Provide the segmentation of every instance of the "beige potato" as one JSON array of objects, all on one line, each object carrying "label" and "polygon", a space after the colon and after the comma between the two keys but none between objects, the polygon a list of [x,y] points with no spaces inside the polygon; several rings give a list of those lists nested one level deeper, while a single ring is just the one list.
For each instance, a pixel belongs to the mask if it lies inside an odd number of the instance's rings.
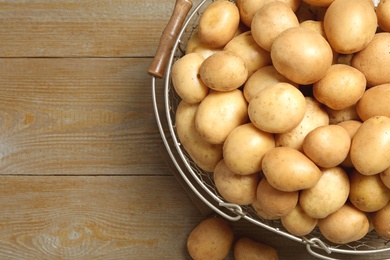
[{"label": "beige potato", "polygon": [[352,140],[350,154],[351,161],[357,171],[364,175],[373,175],[381,172],[390,167],[390,118],[383,116],[375,116],[364,121],[357,131]]},{"label": "beige potato", "polygon": [[318,33],[326,39],[326,36],[323,25],[323,21],[311,20],[306,20],[302,22],[301,21],[300,26],[306,28],[313,30],[313,31]]},{"label": "beige potato", "polygon": [[346,158],[348,156],[351,144],[351,139],[349,133],[342,126],[336,125],[326,125],[324,126],[320,126],[309,132],[304,139],[302,146],[303,151],[307,157],[311,159],[317,165],[321,167],[329,168],[337,166],[343,162]]},{"label": "beige potato", "polygon": [[378,24],[379,26],[383,31],[390,32],[390,2],[386,0],[382,0],[381,2],[380,0],[375,10],[378,20]]},{"label": "beige potato", "polygon": [[271,46],[277,36],[286,29],[299,26],[299,22],[295,14],[288,4],[284,2],[278,1],[272,1],[265,4],[254,14],[251,25],[251,29],[253,38],[257,44],[265,50],[269,51],[271,50]]},{"label": "beige potato", "polygon": [[351,120],[356,120],[360,121],[360,117],[359,117],[356,109],[356,105],[352,105],[352,106],[339,110],[335,110],[328,107],[325,107],[325,109],[329,116],[329,124],[337,124],[344,121]]},{"label": "beige potato", "polygon": [[390,189],[390,167],[384,170],[384,171],[380,173],[380,177],[382,181],[386,186],[387,187]]},{"label": "beige potato", "polygon": [[277,71],[278,71],[287,78],[296,83],[303,85],[308,85],[317,81],[323,77],[333,62],[333,51],[326,39],[319,34],[309,29],[300,26],[287,29],[280,33],[278,37],[273,42],[270,53],[273,64]]},{"label": "beige potato", "polygon": [[241,175],[248,175],[260,172],[262,159],[266,152],[267,152],[275,147],[275,141],[272,134],[262,131],[257,128],[251,123],[247,123],[234,128],[227,137],[223,145],[223,155],[224,161],[228,168],[234,172]]},{"label": "beige potato", "polygon": [[241,237],[235,242],[234,247],[234,259],[237,260],[279,260],[278,251],[274,247],[264,243],[245,237]]},{"label": "beige potato", "polygon": [[247,122],[248,117],[247,108],[247,103],[241,90],[236,89],[236,90],[225,92],[214,91],[207,95],[199,105],[195,118],[195,126],[198,133],[207,141],[214,144],[223,144],[223,143],[231,131],[238,126]]},{"label": "beige potato", "polygon": [[221,196],[227,200],[228,202],[233,203],[240,205],[247,205],[252,203],[256,198],[257,187],[260,180],[259,173],[245,175],[241,175],[234,172],[229,169],[226,165],[224,160],[222,159],[216,166],[213,174],[215,185],[217,189]]},{"label": "beige potato", "polygon": [[257,205],[265,211],[274,216],[281,217],[287,214],[294,209],[298,202],[299,192],[297,191],[287,192],[279,190],[275,188],[269,184],[266,178],[262,178],[259,184],[258,184],[256,196],[257,200]]},{"label": "beige potato", "polygon": [[204,140],[199,134],[196,130],[195,123],[195,117],[199,104],[190,104],[182,100],[177,107],[175,119],[176,129],[180,143],[188,153],[195,163],[202,169],[208,172],[213,172],[216,165],[222,158],[223,151],[222,150],[222,145],[218,145],[212,144]]},{"label": "beige potato", "polygon": [[233,52],[229,51],[221,51],[217,52],[210,56],[201,64],[199,73],[201,79],[205,85],[214,90],[221,91],[230,91],[236,89],[240,87],[244,84],[248,77],[248,70],[245,61],[237,54]]},{"label": "beige potato", "polygon": [[173,64],[171,73],[172,83],[176,92],[182,99],[188,103],[199,103],[206,97],[210,90],[203,82],[199,77],[199,73],[200,67],[204,60],[203,57],[196,53],[191,53],[185,55],[179,59]]},{"label": "beige potato", "polygon": [[309,189],[303,190],[300,192],[299,203],[306,214],[315,219],[322,219],[333,213],[342,207],[345,203],[347,201],[350,189],[350,185],[347,173],[340,167],[333,167],[331,168],[322,168],[322,176],[315,186]]},{"label": "beige potato", "polygon": [[366,0],[334,0],[330,5],[327,10],[324,17],[324,29],[328,40],[333,49],[338,53],[347,54],[358,52],[365,48],[373,38],[376,32],[377,26],[377,19],[373,5]]},{"label": "beige potato", "polygon": [[390,83],[384,84],[372,87],[366,90],[361,98],[356,105],[356,110],[360,118],[364,121],[371,117],[376,116],[385,116],[390,117],[390,108],[389,104],[390,96]]},{"label": "beige potato", "polygon": [[234,236],[233,231],[228,222],[224,219],[220,217],[210,217],[200,222],[200,223],[192,230],[187,239],[187,249],[192,259],[197,260],[202,260],[206,259],[213,260],[220,260],[225,258],[228,254],[233,244],[233,240]]},{"label": "beige potato", "polygon": [[218,0],[209,4],[201,15],[199,20],[198,27],[198,34],[201,41],[209,46],[213,48],[220,48],[226,45],[234,36],[239,26],[240,20],[240,15],[237,6],[233,3],[227,0]]},{"label": "beige potato", "polygon": [[271,63],[270,53],[259,46],[254,40],[252,36],[252,31],[247,31],[235,37],[230,41],[226,45],[223,50],[233,52],[240,56],[244,61],[246,65],[248,72],[248,78],[256,71],[260,68],[270,65]]},{"label": "beige potato", "polygon": [[268,181],[273,187],[282,191],[295,191],[314,187],[321,177],[322,173],[320,169],[307,157],[302,153],[292,148],[286,147],[276,147],[264,155],[262,165],[263,172]]},{"label": "beige potato", "polygon": [[361,175],[358,171],[354,170],[349,174],[350,184],[350,189],[349,200],[354,206],[362,211],[367,212],[374,212],[379,210],[388,204],[390,200],[390,189],[384,185],[381,179],[379,174],[371,175]]},{"label": "beige potato", "polygon": [[186,54],[193,53],[197,53],[203,57],[205,59],[217,52],[222,50],[222,48],[214,48],[209,46],[201,41],[197,32],[194,32],[190,37],[187,43],[185,52]]},{"label": "beige potato", "polygon": [[[361,126],[362,122],[357,120],[348,120],[338,123],[338,125],[344,127],[350,135],[351,141],[356,132],[359,128]],[[346,158],[341,164],[341,166],[348,168],[353,168],[353,165],[350,158],[350,154],[349,152]]]},{"label": "beige potato", "polygon": [[258,92],[255,97],[252,98],[248,106],[248,114],[251,121],[256,127],[263,131],[271,133],[285,133],[296,127],[302,120],[306,111],[306,101],[304,95],[294,86],[288,83],[280,82],[266,88]]},{"label": "beige potato", "polygon": [[303,152],[302,144],[304,139],[309,132],[320,126],[329,125],[329,117],[327,113],[321,104],[317,100],[312,97],[305,97],[306,101],[306,111],[303,119],[298,125],[298,126],[289,131],[285,133],[275,135],[276,146],[281,146],[293,148]]},{"label": "beige potato", "polygon": [[318,219],[310,217],[302,208],[299,203],[298,203],[294,209],[287,214],[281,217],[281,222],[284,228],[293,235],[298,236],[304,236],[312,232],[317,225],[318,221]]},{"label": "beige potato", "polygon": [[251,205],[255,211],[260,217],[261,218],[267,220],[279,220],[280,218],[281,217],[271,213],[272,212],[267,212],[264,208],[260,207],[262,206],[256,199]]},{"label": "beige potato", "polygon": [[346,202],[340,209],[323,219],[318,219],[318,225],[319,229],[326,239],[334,243],[339,244],[344,244],[359,240],[366,235],[369,229],[369,221],[365,213],[359,210],[352,205]]},{"label": "beige potato", "polygon": [[386,239],[390,239],[390,227],[389,223],[390,215],[390,203],[388,203],[385,207],[378,211],[373,213],[372,216],[373,225],[376,232],[381,236]]},{"label": "beige potato", "polygon": [[322,78],[313,84],[313,94],[316,99],[330,108],[336,110],[341,110],[356,104],[363,95],[366,88],[366,79],[363,73],[356,69],[350,66],[342,64],[333,64]]}]

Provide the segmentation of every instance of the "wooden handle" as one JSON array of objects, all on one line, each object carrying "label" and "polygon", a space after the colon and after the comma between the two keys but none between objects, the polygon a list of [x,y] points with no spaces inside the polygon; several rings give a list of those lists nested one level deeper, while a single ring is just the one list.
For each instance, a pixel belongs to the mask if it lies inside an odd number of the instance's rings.
[{"label": "wooden handle", "polygon": [[186,17],[189,11],[192,7],[192,0],[176,0],[175,6],[172,15],[161,36],[158,48],[155,56],[152,63],[148,69],[148,74],[160,78],[164,76],[165,69],[173,47],[176,39],[182,27]]}]

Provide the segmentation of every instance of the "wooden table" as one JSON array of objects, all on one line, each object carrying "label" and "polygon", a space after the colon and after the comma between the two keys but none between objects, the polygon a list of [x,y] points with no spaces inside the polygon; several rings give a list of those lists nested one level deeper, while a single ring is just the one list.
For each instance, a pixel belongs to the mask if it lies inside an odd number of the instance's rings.
[{"label": "wooden table", "polygon": [[[2,0],[0,4],[0,234],[0,259],[190,259],[186,249],[186,239],[192,228],[208,215],[196,206],[163,158],[166,156],[154,116],[151,94],[151,78],[146,72],[154,56],[161,33],[171,14],[174,4],[174,0],[64,0],[60,1],[50,0]],[[313,259],[303,245],[242,221],[232,223],[237,236],[248,236],[274,246],[279,250],[281,259]]]}]

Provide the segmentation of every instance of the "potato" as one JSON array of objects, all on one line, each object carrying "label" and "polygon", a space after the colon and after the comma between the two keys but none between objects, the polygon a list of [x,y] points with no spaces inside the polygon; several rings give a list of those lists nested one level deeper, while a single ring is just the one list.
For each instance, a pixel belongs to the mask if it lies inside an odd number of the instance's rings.
[{"label": "potato", "polygon": [[209,217],[201,222],[192,230],[187,239],[187,248],[190,255],[194,260],[202,260],[206,259],[213,260],[220,260],[225,258],[228,254],[232,246],[234,236],[233,231],[229,224],[225,219],[218,217]]},{"label": "potato", "polygon": [[390,97],[390,83],[384,84],[372,87],[365,91],[363,95],[356,105],[356,110],[360,118],[364,121],[371,117],[376,116],[385,116],[390,117],[390,108],[388,104]]},{"label": "potato", "polygon": [[381,179],[379,174],[373,175],[361,175],[358,171],[354,170],[349,174],[350,184],[350,189],[349,200],[354,206],[362,211],[367,212],[374,212],[379,210],[388,204],[390,200],[390,189],[384,185]]},{"label": "potato", "polygon": [[[361,126],[362,122],[357,120],[348,120],[338,123],[338,125],[343,127],[346,129],[350,136],[351,140],[360,126]],[[353,168],[353,165],[350,158],[350,154],[349,152],[346,158],[341,164],[341,166],[348,168]]]},{"label": "potato", "polygon": [[195,123],[195,117],[199,104],[190,104],[184,101],[181,101],[178,106],[176,112],[175,121],[177,134],[181,144],[188,153],[195,163],[202,169],[208,172],[213,172],[216,165],[222,158],[222,144],[218,145],[212,144],[204,140],[199,134],[196,130]]},{"label": "potato", "polygon": [[246,175],[257,173],[261,171],[261,165],[262,159],[266,152],[275,147],[275,141],[272,134],[262,131],[257,128],[251,123],[247,123],[239,126],[232,130],[226,139],[223,145],[223,157],[227,167],[237,174]]},{"label": "potato", "polygon": [[213,176],[216,188],[223,198],[227,200],[228,202],[233,203],[240,205],[247,205],[252,203],[256,198],[257,187],[260,180],[259,173],[245,175],[245,176],[238,174],[230,170],[226,165],[223,159],[216,165]]},{"label": "potato", "polygon": [[298,203],[294,209],[287,214],[281,217],[281,222],[283,226],[287,231],[296,236],[304,236],[308,234],[313,231],[316,226],[318,222],[318,219],[310,217],[302,208],[299,203]]},{"label": "potato", "polygon": [[366,79],[363,73],[356,69],[350,66],[342,64],[334,64],[329,68],[324,77],[313,84],[313,94],[316,99],[330,108],[336,110],[341,110],[356,104],[363,95],[366,88]]},{"label": "potato", "polygon": [[352,106],[339,110],[335,110],[328,107],[325,107],[325,109],[329,116],[329,124],[337,124],[344,121],[351,120],[359,120],[360,122],[360,119],[357,113],[356,106],[357,105],[352,105]]},{"label": "potato", "polygon": [[278,251],[273,247],[269,245],[251,239],[246,237],[242,237],[237,240],[234,245],[234,259],[237,260],[277,260],[279,259],[278,255]]},{"label": "potato", "polygon": [[377,26],[377,18],[372,4],[371,4],[366,0],[334,0],[330,5],[327,10],[324,17],[324,29],[329,43],[336,52],[344,54],[348,54],[358,52],[365,48],[373,38],[376,32]]},{"label": "potato", "polygon": [[374,228],[377,233],[381,236],[386,239],[390,239],[390,225],[389,221],[390,217],[390,203],[387,204],[387,205],[380,210],[372,214],[372,219]]},{"label": "potato", "polygon": [[248,117],[247,108],[247,103],[241,90],[236,89],[236,90],[225,92],[214,91],[207,95],[199,105],[195,118],[195,127],[199,134],[207,141],[213,144],[223,144],[223,143],[231,131],[238,126],[247,122]]},{"label": "potato", "polygon": [[248,107],[248,114],[251,121],[256,127],[263,131],[273,133],[285,133],[296,127],[302,120],[305,114],[306,108],[306,100],[302,93],[294,86],[288,83],[282,82],[275,84],[260,91],[250,100]]},{"label": "potato", "polygon": [[209,46],[201,41],[197,32],[194,32],[190,37],[187,43],[186,47],[185,54],[193,53],[197,53],[203,57],[205,59],[217,52],[222,50],[222,48],[214,48]]},{"label": "potato", "polygon": [[260,202],[256,199],[251,205],[260,218],[267,220],[279,220],[280,218],[281,217],[277,215],[270,212],[268,212],[263,208],[262,207],[263,205],[259,203]]},{"label": "potato", "polygon": [[306,20],[302,22],[301,21],[300,26],[306,28],[313,30],[313,31],[318,33],[326,39],[326,36],[323,25],[323,21],[310,20]]},{"label": "potato", "polygon": [[380,173],[390,166],[390,118],[383,116],[375,116],[364,121],[357,131],[352,140],[350,154],[351,161],[355,168],[363,175],[372,175]]},{"label": "potato", "polygon": [[286,147],[276,147],[264,155],[262,165],[263,172],[268,181],[273,187],[282,191],[295,191],[314,187],[321,177],[322,173],[320,169],[307,157],[302,153],[292,148]]},{"label": "potato", "polygon": [[306,101],[306,111],[303,119],[298,125],[298,126],[289,131],[285,133],[275,135],[276,146],[281,146],[293,148],[303,152],[302,144],[304,139],[309,132],[316,128],[320,126],[329,125],[329,117],[327,113],[321,104],[317,100],[312,97],[305,97]]},{"label": "potato", "polygon": [[207,58],[202,64],[199,72],[201,80],[203,81],[205,85],[214,90],[221,91],[230,91],[238,88],[244,84],[247,79],[248,75],[248,70],[246,66],[245,61],[237,54],[233,52],[229,51],[221,51],[215,53]]},{"label": "potato", "polygon": [[203,57],[196,53],[190,53],[182,57],[173,64],[172,69],[171,75],[172,79],[172,83],[174,87],[176,92],[182,99],[188,103],[200,103],[203,99],[208,94],[210,89],[203,83],[199,76],[199,71],[200,67],[204,60]]},{"label": "potato", "polygon": [[234,36],[239,26],[240,19],[239,10],[235,4],[227,0],[218,0],[209,4],[201,15],[199,21],[198,28],[198,32],[200,40],[204,43],[214,48],[218,48],[222,47],[228,43]]},{"label": "potato", "polygon": [[254,40],[252,36],[252,31],[247,31],[235,37],[230,41],[226,45],[223,50],[228,51],[234,52],[243,59],[247,68],[248,72],[248,78],[258,69],[271,64],[271,60],[269,52],[261,48]]},{"label": "potato", "polygon": [[292,27],[299,27],[299,22],[295,14],[288,4],[284,2],[276,1],[272,1],[265,4],[257,11],[253,17],[251,25],[251,29],[253,38],[257,44],[265,50],[270,51],[272,43],[279,34],[285,30]]},{"label": "potato", "polygon": [[307,157],[311,159],[317,165],[321,167],[329,168],[334,167],[342,163],[346,158],[348,156],[351,144],[351,139],[349,133],[342,126],[334,125],[326,125],[324,126],[320,126],[309,132],[306,136],[303,141],[302,146],[303,151]]},{"label": "potato", "polygon": [[274,216],[281,217],[289,213],[297,205],[298,201],[299,192],[297,191],[287,192],[276,189],[268,183],[267,178],[262,178],[259,184],[258,184],[256,196],[257,200],[257,205],[265,211],[273,215]]},{"label": "potato", "polygon": [[385,0],[382,0],[381,2],[380,0],[376,8],[376,13],[378,20],[378,24],[379,26],[383,31],[390,32],[390,2]]},{"label": "potato", "polygon": [[366,235],[369,229],[369,222],[366,214],[348,203],[346,203],[338,210],[325,218],[318,220],[318,225],[319,229],[326,239],[334,243],[340,244],[344,244],[359,240]]},{"label": "potato", "polygon": [[388,83],[390,83],[390,73],[388,73],[388,69],[390,66],[390,55],[388,55],[390,51],[390,47],[388,43],[390,40],[390,33],[386,32],[377,33],[369,44],[362,50],[354,55],[351,61],[351,65],[362,72],[365,76],[367,80],[367,85],[370,87]]},{"label": "potato", "polygon": [[326,39],[319,34],[309,29],[302,27],[292,27],[281,32],[277,38],[273,42],[270,53],[273,64],[277,71],[293,82],[303,85],[308,85],[317,81],[323,77],[333,62],[333,51]]},{"label": "potato", "polygon": [[322,175],[320,179],[314,187],[300,191],[299,203],[306,214],[313,218],[318,219],[324,218],[341,208],[345,203],[347,201],[350,189],[350,185],[347,173],[340,167],[334,167],[330,168],[322,168]]},{"label": "potato", "polygon": [[388,168],[382,172],[380,173],[380,177],[382,181],[386,186],[387,187],[390,189],[390,167]]}]

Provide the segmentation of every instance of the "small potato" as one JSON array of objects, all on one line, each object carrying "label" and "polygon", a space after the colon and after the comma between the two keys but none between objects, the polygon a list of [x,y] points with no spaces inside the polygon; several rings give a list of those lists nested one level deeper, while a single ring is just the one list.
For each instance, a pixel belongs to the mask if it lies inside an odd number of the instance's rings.
[{"label": "small potato", "polygon": [[321,167],[329,168],[334,167],[342,163],[345,159],[348,156],[351,144],[351,139],[348,132],[342,126],[334,125],[327,125],[323,126],[319,126],[307,134],[302,144],[303,151],[307,157],[311,159],[317,165]]},{"label": "small potato", "polygon": [[322,172],[311,160],[302,153],[292,148],[286,147],[276,147],[264,155],[262,165],[263,172],[268,181],[273,187],[282,191],[295,191],[314,187],[322,176]]},{"label": "small potato", "polygon": [[217,190],[228,202],[233,203],[240,205],[247,205],[252,203],[256,198],[257,187],[260,180],[259,174],[257,173],[243,176],[232,171],[227,167],[223,159],[215,166],[214,175],[214,180]]},{"label": "small potato", "polygon": [[238,126],[247,122],[248,117],[247,110],[247,103],[241,90],[236,89],[228,92],[221,92],[215,91],[206,96],[199,105],[195,118],[195,124],[196,130],[207,142],[214,144],[223,144],[230,132]]},{"label": "small potato", "polygon": [[270,212],[267,212],[257,200],[257,199],[251,204],[253,208],[260,217],[266,220],[279,220],[280,218],[281,217],[277,215]]},{"label": "small potato", "polygon": [[390,139],[389,135],[390,131],[390,118],[383,116],[375,116],[364,121],[357,131],[352,140],[350,154],[351,161],[357,171],[364,175],[374,175],[379,173],[390,167]]},{"label": "small potato", "polygon": [[[360,126],[361,126],[362,122],[357,120],[348,120],[338,123],[338,125],[343,127],[346,129],[350,136],[351,140]],[[353,165],[350,158],[350,154],[349,152],[346,158],[341,164],[341,166],[348,168],[353,168]]]},{"label": "small potato", "polygon": [[218,217],[211,217],[206,219],[201,222],[192,230],[187,239],[187,248],[190,255],[194,260],[202,260],[206,259],[211,260],[220,260],[225,258],[228,254],[232,246],[234,234],[232,229],[229,224],[225,219]]},{"label": "small potato", "polygon": [[246,66],[245,61],[237,54],[233,52],[229,51],[220,51],[210,56],[204,61],[200,67],[200,72],[199,72],[201,80],[203,81],[205,85],[214,90],[221,91],[230,91],[238,88],[244,84],[247,79],[248,75],[248,70]]},{"label": "small potato", "polygon": [[266,152],[267,152],[275,147],[275,141],[272,134],[262,131],[257,128],[251,123],[247,123],[239,126],[232,130],[226,139],[223,145],[223,157],[227,167],[237,174],[246,175],[257,173],[261,171],[261,165],[262,159]]},{"label": "small potato", "polygon": [[214,48],[220,48],[227,44],[234,36],[239,26],[240,19],[239,10],[235,4],[227,0],[218,0],[211,3],[204,11],[200,17],[198,27],[198,31],[199,37],[203,43]]},{"label": "small potato", "polygon": [[389,223],[390,215],[390,203],[387,204],[387,205],[380,210],[372,214],[372,220],[374,227],[375,231],[381,236],[386,239],[390,239],[390,227]]},{"label": "small potato", "polygon": [[298,203],[294,209],[287,214],[281,217],[281,222],[284,227],[287,231],[296,236],[304,236],[308,234],[313,231],[316,226],[318,222],[318,219],[310,217],[302,208],[299,203]]},{"label": "small potato", "polygon": [[275,84],[260,91],[250,100],[248,107],[248,114],[251,121],[256,127],[263,131],[271,133],[285,133],[296,127],[302,120],[306,111],[306,101],[304,95],[294,86],[288,83],[281,82]]},{"label": "small potato", "polygon": [[360,118],[357,113],[356,106],[357,105],[352,105],[352,106],[339,110],[335,110],[328,107],[325,107],[325,109],[329,116],[329,124],[337,124],[344,121],[351,120],[359,120],[360,122]]},{"label": "small potato", "polygon": [[205,59],[217,52],[222,50],[222,48],[213,48],[209,46],[201,41],[197,32],[193,33],[187,43],[185,52],[186,54],[193,53],[197,53],[203,57]]},{"label": "small potato", "polygon": [[313,30],[313,31],[318,33],[326,39],[326,36],[323,25],[323,21],[310,20],[306,20],[302,22],[301,21],[300,26],[306,28]]},{"label": "small potato", "polygon": [[306,214],[313,218],[319,219],[324,218],[341,208],[345,203],[347,201],[350,189],[350,185],[347,173],[340,167],[335,167],[331,168],[322,168],[322,176],[315,186],[309,189],[303,190],[300,192],[299,203]]},{"label": "small potato", "polygon": [[203,83],[199,76],[199,71],[200,67],[204,60],[203,57],[196,53],[191,53],[185,55],[176,61],[173,65],[171,75],[172,79],[172,83],[176,92],[182,99],[188,103],[200,103],[203,99],[208,94],[210,89]]},{"label": "small potato", "polygon": [[381,179],[379,174],[373,175],[361,175],[358,171],[354,170],[349,174],[350,184],[350,189],[349,200],[354,206],[362,211],[367,212],[374,212],[379,210],[388,204],[390,200],[390,189],[384,185]]},{"label": "small potato", "polygon": [[388,168],[382,172],[381,171],[380,175],[382,181],[386,186],[387,187],[390,189],[390,167]]},{"label": "small potato", "polygon": [[248,78],[258,69],[271,64],[271,60],[269,52],[261,48],[254,40],[252,36],[252,31],[247,31],[235,37],[230,41],[226,45],[223,50],[228,51],[234,52],[244,60],[248,71]]},{"label": "small potato", "polygon": [[176,130],[181,144],[185,149],[196,164],[202,169],[208,172],[213,172],[216,165],[222,158],[223,151],[222,150],[222,144],[218,145],[212,144],[204,140],[199,134],[196,130],[195,123],[195,117],[199,104],[190,104],[184,101],[181,101],[178,106],[176,112],[175,125],[176,123]]},{"label": "small potato", "polygon": [[334,243],[339,244],[344,244],[359,240],[366,235],[369,229],[370,224],[366,214],[348,203],[345,203],[340,209],[323,219],[318,219],[318,225],[319,229],[326,239]]},{"label": "small potato", "polygon": [[287,214],[294,209],[298,202],[299,191],[287,192],[276,189],[268,183],[267,178],[262,178],[259,184],[258,184],[256,196],[257,200],[257,205],[265,211],[268,212],[274,216],[281,217]]},{"label": "small potato", "polygon": [[390,108],[389,104],[390,96],[390,83],[384,84],[372,87],[366,90],[361,98],[356,105],[356,110],[360,118],[364,121],[371,117],[376,116],[385,116],[390,117]]},{"label": "small potato", "polygon": [[234,259],[237,260],[277,260],[279,259],[278,255],[278,251],[273,247],[269,245],[251,239],[246,237],[242,237],[235,242],[234,247]]},{"label": "small potato", "polygon": [[376,13],[378,20],[378,24],[379,26],[383,31],[390,32],[390,2],[386,0],[382,0],[381,2],[380,0],[376,8]]}]

